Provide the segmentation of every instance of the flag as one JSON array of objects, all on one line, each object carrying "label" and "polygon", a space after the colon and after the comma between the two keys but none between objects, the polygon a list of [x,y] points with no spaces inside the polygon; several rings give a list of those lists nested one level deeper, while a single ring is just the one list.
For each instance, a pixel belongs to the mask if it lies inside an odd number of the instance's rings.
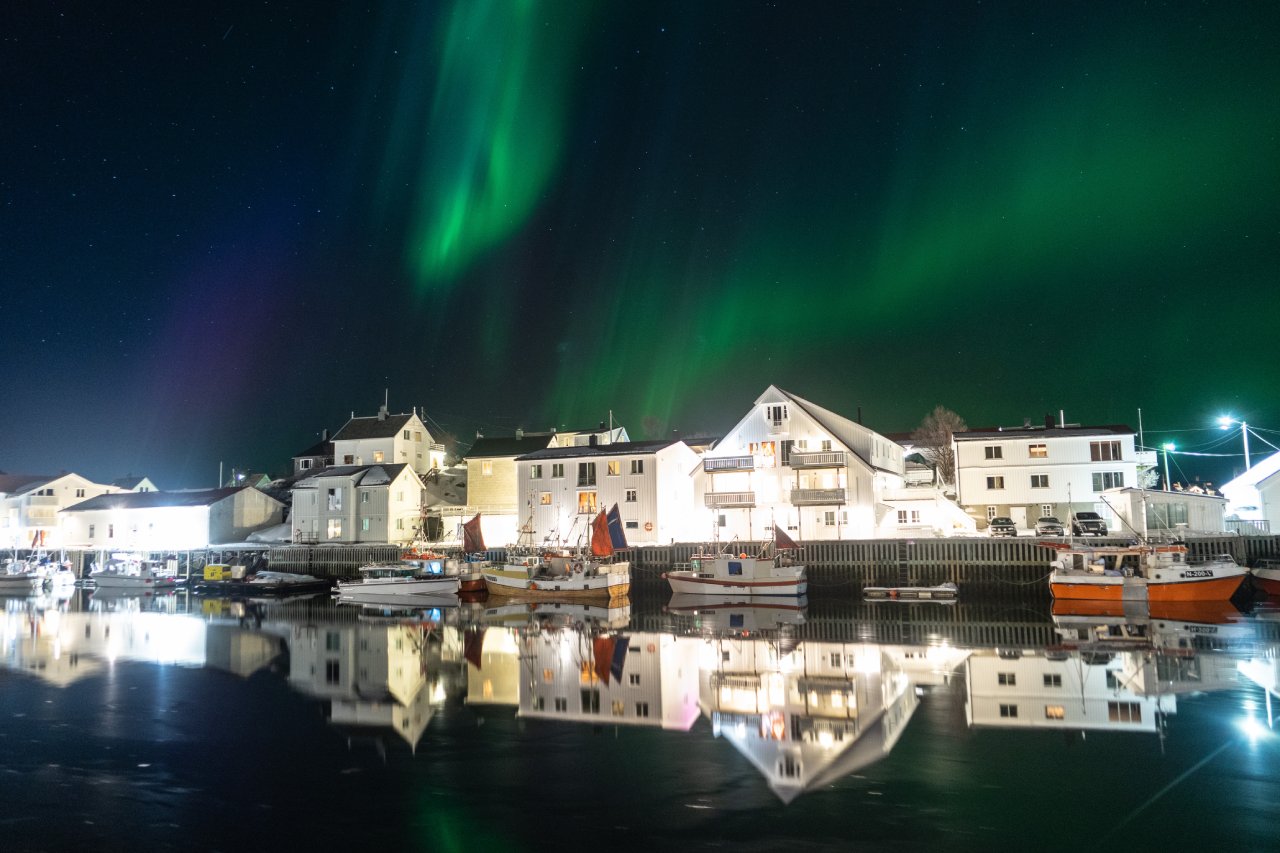
[{"label": "flag", "polygon": [[482,552],[486,550],[481,529],[480,513],[477,513],[474,518],[462,525],[464,542],[464,553],[473,553]]},{"label": "flag", "polygon": [[623,526],[618,505],[615,503],[609,512],[607,518],[609,531],[612,547],[616,550],[626,549],[628,547],[624,532]]},{"label": "flag", "polygon": [[615,680],[621,683],[626,656],[628,651],[629,641],[628,637],[623,636],[616,638],[614,646],[610,672]]},{"label": "flag", "polygon": [[778,527],[774,525],[775,547],[778,550],[799,550],[800,546]]},{"label": "flag", "polygon": [[594,557],[609,557],[615,552],[609,528],[609,524],[605,512],[601,510],[592,523],[591,552]]},{"label": "flag", "polygon": [[610,675],[613,661],[615,642],[613,637],[597,637],[593,639],[594,665],[595,673],[607,686],[610,681]]}]

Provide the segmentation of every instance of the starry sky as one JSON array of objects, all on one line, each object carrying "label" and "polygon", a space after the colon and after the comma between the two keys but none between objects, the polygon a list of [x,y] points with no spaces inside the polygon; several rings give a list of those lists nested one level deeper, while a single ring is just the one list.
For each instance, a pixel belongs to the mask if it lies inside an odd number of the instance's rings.
[{"label": "starry sky", "polygon": [[[0,470],[41,473],[73,470],[100,479],[145,473],[164,487],[213,485],[219,464],[272,471],[350,414],[420,407],[447,436],[593,424],[612,413],[636,438],[727,431],[771,383],[888,432],[910,430],[939,402],[975,425],[1016,424],[1064,409],[1070,422],[1145,424],[1147,443],[1239,454],[1212,420],[1225,413],[1280,430],[1280,294],[1280,7],[1273,2],[1155,3],[574,2],[570,0],[443,0],[436,2],[63,3],[53,0],[10,8],[0,34],[0,322],[7,358],[0,385]],[[1216,479],[1240,458],[1178,456],[1183,471]]]}]

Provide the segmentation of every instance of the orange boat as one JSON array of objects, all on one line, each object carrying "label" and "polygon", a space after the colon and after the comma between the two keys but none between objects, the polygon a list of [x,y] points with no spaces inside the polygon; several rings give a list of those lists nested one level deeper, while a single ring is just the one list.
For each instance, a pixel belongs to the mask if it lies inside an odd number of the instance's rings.
[{"label": "orange boat", "polygon": [[1051,563],[1050,586],[1054,599],[1079,599],[1101,601],[1194,602],[1227,601],[1237,590],[1248,572],[1229,555],[1225,554],[1194,562],[1188,560],[1187,548],[1183,544],[1077,547],[1062,543],[1045,543],[1059,552]]}]

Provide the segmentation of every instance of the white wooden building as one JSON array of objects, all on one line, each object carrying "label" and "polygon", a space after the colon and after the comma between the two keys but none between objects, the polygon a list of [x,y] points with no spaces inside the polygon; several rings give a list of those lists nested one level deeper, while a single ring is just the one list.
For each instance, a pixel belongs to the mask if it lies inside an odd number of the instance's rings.
[{"label": "white wooden building", "polygon": [[957,502],[974,518],[980,531],[990,518],[1009,516],[1020,530],[1033,529],[1038,518],[1052,515],[1067,524],[1073,511],[1097,511],[1113,530],[1118,522],[1100,495],[1107,490],[1132,486],[1137,484],[1137,459],[1134,430],[1124,425],[1091,426],[1071,425],[1062,426],[1049,424],[975,429],[953,434],[957,472]]},{"label": "white wooden building", "polygon": [[523,541],[575,543],[589,540],[591,519],[599,512],[618,504],[628,545],[648,545],[690,540],[696,529],[688,523],[693,515],[693,484],[689,475],[698,463],[698,455],[681,440],[600,443],[543,449],[517,458],[517,480]]},{"label": "white wooden building", "polygon": [[418,538],[422,512],[423,482],[408,464],[338,465],[317,472],[294,483],[291,515],[292,537],[295,542],[402,543]]},{"label": "white wooden building", "polygon": [[466,466],[466,506],[462,513],[467,516],[481,513],[481,527],[486,544],[499,546],[516,542],[522,522],[516,460],[520,456],[550,448],[566,448],[582,446],[602,445],[630,441],[624,427],[606,428],[602,426],[599,430],[527,432],[518,429],[513,436],[484,436],[479,434],[464,458]]},{"label": "white wooden building", "polygon": [[200,490],[108,493],[76,504],[62,511],[64,534],[69,547],[121,551],[174,551],[199,549],[212,545],[242,543],[251,533],[283,522],[284,504],[251,486]]},{"label": "white wooden building", "polygon": [[888,509],[881,504],[881,495],[902,490],[905,470],[903,447],[877,432],[771,385],[732,430],[704,456],[694,473],[697,512],[694,521],[695,540],[757,540],[770,538],[775,523],[795,538],[818,540],[866,538],[877,535],[879,515]]},{"label": "white wooden building", "polygon": [[0,547],[6,549],[45,548],[56,549],[66,547],[69,543],[61,528],[61,511],[84,500],[122,490],[118,487],[95,483],[78,474],[65,473],[55,476],[0,474]]},{"label": "white wooden building", "polygon": [[1106,491],[1099,497],[1111,510],[1118,529],[1111,531],[1120,535],[1142,535],[1153,534],[1177,536],[1186,533],[1219,534],[1226,530],[1224,521],[1226,499],[1220,496],[1181,491],[1148,490],[1127,487]]},{"label": "white wooden building", "polygon": [[407,464],[419,475],[444,466],[445,447],[433,438],[417,412],[392,414],[383,405],[375,417],[352,417],[333,437],[333,456],[336,466],[358,466],[374,464]]},{"label": "white wooden building", "polygon": [[[1245,532],[1280,532],[1280,453],[1275,453],[1261,460],[1243,473],[1222,485],[1221,492],[1227,501],[1226,516]],[[1252,522],[1242,526],[1239,522]]]}]

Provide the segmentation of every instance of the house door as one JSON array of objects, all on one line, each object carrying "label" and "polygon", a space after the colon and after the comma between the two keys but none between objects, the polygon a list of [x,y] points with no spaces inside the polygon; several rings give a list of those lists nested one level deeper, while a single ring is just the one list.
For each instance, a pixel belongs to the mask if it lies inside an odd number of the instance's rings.
[{"label": "house door", "polygon": [[1010,506],[1010,516],[1016,527],[1020,530],[1027,529],[1027,508],[1024,506]]}]

